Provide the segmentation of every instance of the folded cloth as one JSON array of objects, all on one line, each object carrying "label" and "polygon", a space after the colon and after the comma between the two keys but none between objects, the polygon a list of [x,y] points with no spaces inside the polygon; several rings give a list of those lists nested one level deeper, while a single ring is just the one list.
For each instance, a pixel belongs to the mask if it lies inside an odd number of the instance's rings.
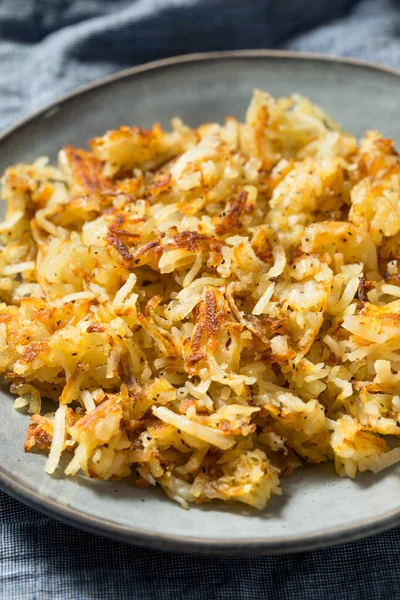
[{"label": "folded cloth", "polygon": [[[65,92],[84,83],[122,68],[155,59],[189,52],[229,49],[274,47],[358,57],[400,67],[400,2],[395,0],[189,0],[3,0],[0,4],[0,130]],[[361,541],[334,548],[287,556],[263,557],[196,557],[140,549],[81,532],[37,513],[0,492],[0,599],[48,600],[107,599],[242,599],[263,598],[307,600],[400,598],[400,530],[395,530]]]},{"label": "folded cloth", "polygon": [[311,0],[37,0],[2,0],[0,6],[0,129],[70,89],[119,69],[163,57],[199,51],[248,48],[270,48],[274,47],[316,51],[362,57],[383,62],[390,65],[400,65],[400,44],[397,37],[400,20],[400,4],[387,0],[332,0],[328,2]]},{"label": "folded cloth", "polygon": [[210,557],[161,552],[132,547],[95,536],[58,523],[18,503],[0,492],[0,599],[15,600],[250,600],[256,599],[293,600],[395,600],[399,598],[399,568],[400,530],[394,530],[355,543],[299,554],[268,557]]}]

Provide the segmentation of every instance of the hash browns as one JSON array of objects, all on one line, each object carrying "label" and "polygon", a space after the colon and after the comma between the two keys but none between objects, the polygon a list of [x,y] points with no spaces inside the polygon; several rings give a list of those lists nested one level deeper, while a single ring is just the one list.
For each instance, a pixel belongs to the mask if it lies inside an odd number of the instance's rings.
[{"label": "hash browns", "polygon": [[[317,464],[332,459],[339,474],[354,477],[357,471],[378,471],[400,460],[400,448],[390,449],[385,436],[400,435],[400,159],[392,141],[371,130],[359,144],[319,108],[300,95],[277,99],[256,89],[243,123],[229,116],[223,125],[205,124],[192,130],[175,117],[170,133],[155,124],[151,130],[125,126],[90,141],[90,151],[67,146],[60,151],[58,168],[49,165],[45,158],[7,168],[2,180],[2,195],[8,206],[6,218],[0,225],[0,371],[17,397],[14,406],[32,414],[24,450],[47,451],[46,472],[53,473],[62,455],[69,456],[65,474],[111,479],[135,474],[138,488],[159,484],[169,496],[184,506],[216,499],[242,502],[262,510],[272,495],[281,493],[280,481],[305,462]],[[55,412],[43,415],[41,398],[54,400]]]}]

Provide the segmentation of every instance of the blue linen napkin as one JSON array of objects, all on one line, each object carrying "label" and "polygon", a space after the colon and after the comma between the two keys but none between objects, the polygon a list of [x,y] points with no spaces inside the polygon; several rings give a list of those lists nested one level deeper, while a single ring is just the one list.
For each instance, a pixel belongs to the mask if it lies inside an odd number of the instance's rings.
[{"label": "blue linen napkin", "polygon": [[[400,68],[400,1],[394,0],[224,0],[1,0],[0,5],[0,130],[65,92],[84,83],[125,67],[162,57],[197,51],[250,48],[282,48],[358,57]],[[400,531],[396,529],[363,541],[334,548],[287,556],[263,557],[197,557],[146,550],[103,539],[61,524],[30,509],[0,491],[0,599],[48,600],[107,599],[240,599],[263,598],[309,600],[349,598],[400,599]]]}]

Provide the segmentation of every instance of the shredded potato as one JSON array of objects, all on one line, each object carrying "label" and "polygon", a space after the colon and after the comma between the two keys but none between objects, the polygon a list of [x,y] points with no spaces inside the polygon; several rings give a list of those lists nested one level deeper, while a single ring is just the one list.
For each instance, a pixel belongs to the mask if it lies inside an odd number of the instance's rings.
[{"label": "shredded potato", "polygon": [[[2,180],[2,196],[9,208],[0,229],[0,372],[17,397],[14,407],[32,414],[24,450],[49,452],[45,471],[53,474],[63,454],[67,459],[65,473],[115,480],[135,472],[137,487],[159,484],[181,506],[214,500],[239,501],[262,510],[272,495],[281,493],[281,480],[303,464],[333,460],[339,475],[354,477],[359,470],[376,472],[400,461],[400,448],[389,446],[384,435],[400,436],[400,159],[391,140],[369,131],[360,144],[307,99],[299,96],[278,99],[256,90],[243,123],[230,116],[223,125],[206,124],[192,130],[175,117],[170,133],[157,124],[150,130],[125,126],[90,141],[90,151],[67,146],[60,151],[58,169],[41,157],[31,164],[18,164],[7,169]],[[42,399],[54,400],[54,413],[43,414]]]}]

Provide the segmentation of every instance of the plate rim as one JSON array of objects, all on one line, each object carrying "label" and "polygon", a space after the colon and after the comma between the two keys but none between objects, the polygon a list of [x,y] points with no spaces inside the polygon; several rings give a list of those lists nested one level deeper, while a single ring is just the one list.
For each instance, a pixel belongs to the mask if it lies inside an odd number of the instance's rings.
[{"label": "plate rim", "polygon": [[[160,550],[209,555],[268,555],[307,551],[357,540],[383,531],[400,524],[400,506],[376,518],[364,519],[349,527],[345,526],[334,527],[327,531],[322,531],[304,535],[276,537],[265,540],[254,538],[219,539],[188,537],[180,535],[157,533],[94,516],[60,503],[56,500],[42,495],[33,487],[19,481],[17,477],[11,474],[0,464],[0,488],[13,497],[44,514],[85,531],[123,542]],[[79,87],[61,96],[7,128],[0,135],[0,143],[30,123],[45,117],[47,113],[92,90],[104,87],[120,80],[156,70],[194,62],[243,59],[248,58],[283,59],[335,63],[367,69],[400,77],[400,70],[368,61],[325,54],[263,49],[251,49],[187,54],[161,59],[125,69]]]}]

